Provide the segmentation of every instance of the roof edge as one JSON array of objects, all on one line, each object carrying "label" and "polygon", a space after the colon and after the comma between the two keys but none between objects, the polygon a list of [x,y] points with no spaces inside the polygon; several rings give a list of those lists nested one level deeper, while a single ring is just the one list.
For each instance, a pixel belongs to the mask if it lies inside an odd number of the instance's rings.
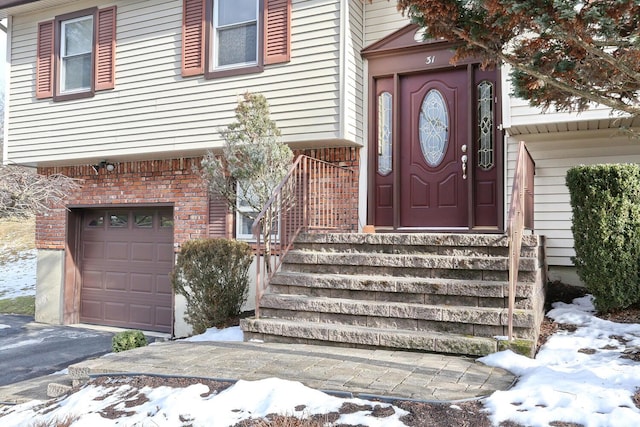
[{"label": "roof edge", "polygon": [[23,5],[33,3],[35,3],[40,0],[0,0],[0,10]]}]

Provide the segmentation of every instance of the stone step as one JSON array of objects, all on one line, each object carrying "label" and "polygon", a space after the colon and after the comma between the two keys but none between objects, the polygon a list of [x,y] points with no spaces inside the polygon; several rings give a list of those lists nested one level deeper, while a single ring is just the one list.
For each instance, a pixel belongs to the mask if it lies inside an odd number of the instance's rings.
[{"label": "stone step", "polygon": [[[508,271],[486,270],[444,269],[429,269],[386,267],[363,266],[351,265],[337,265],[293,264],[285,262],[278,271],[325,274],[370,275],[404,277],[412,277],[435,278],[464,280],[477,281],[508,281]],[[540,275],[539,271],[519,271],[519,281],[526,282],[534,282]]]},{"label": "stone step", "polygon": [[[400,299],[404,296],[419,295],[468,297],[477,298],[507,298],[509,285],[507,281],[491,281],[448,279],[425,277],[400,277],[390,276],[305,273],[293,271],[282,271],[273,277],[270,284],[272,293],[304,294],[314,296],[339,297],[352,294],[355,299],[364,299],[381,300],[387,298],[395,301],[397,297],[387,294],[401,294]],[[530,298],[535,287],[535,282],[519,282],[516,288],[516,299]]]},{"label": "stone step", "polygon": [[[445,331],[491,337],[504,334],[508,321],[508,308],[447,306],[395,302],[362,301],[347,299],[312,297],[297,295],[268,294],[263,297],[261,304],[262,316],[291,319],[301,318],[308,321],[330,323],[338,323],[394,329]],[[515,309],[514,314],[514,327],[521,328],[518,337],[529,338],[525,330],[533,328],[536,318],[532,310]],[[438,326],[438,321],[444,324]]]},{"label": "stone step", "polygon": [[273,319],[263,318],[259,319],[241,319],[241,326],[247,340],[258,339],[269,342],[290,342],[310,344],[338,345],[351,347],[374,348],[390,348],[478,356],[487,355],[498,351],[498,343],[496,339],[427,331],[394,330],[337,324],[318,323],[301,320]]},{"label": "stone step", "polygon": [[51,398],[55,398],[59,397],[68,393],[73,389],[72,385],[72,381],[69,377],[68,381],[57,381],[54,383],[49,383],[47,386],[47,396]]},{"label": "stone step", "polygon": [[[412,269],[476,270],[503,271],[508,268],[508,259],[504,257],[449,256],[425,254],[405,254],[334,252],[322,252],[298,250],[291,250],[286,256],[283,263],[290,264],[305,264],[339,266],[363,266],[379,268],[389,267],[393,268]],[[540,266],[537,258],[520,258],[520,271],[534,271]]]},{"label": "stone step", "polygon": [[[361,246],[367,250],[374,249],[367,246],[387,246],[402,252],[414,251],[409,247],[458,247],[463,248],[467,247],[482,248],[508,248],[508,237],[503,234],[466,234],[444,233],[381,233],[377,234],[357,233],[302,233],[296,239],[296,246],[318,244],[321,249],[330,248],[334,245],[348,245]],[[523,235],[522,248],[536,248],[542,246],[542,238],[537,235]],[[392,250],[387,253],[397,253]],[[487,255],[492,251],[488,250]]]},{"label": "stone step", "polygon": [[[354,234],[343,233],[323,235],[313,234],[306,234],[296,239],[296,249],[321,252],[362,253],[413,254],[425,254],[451,256],[501,257],[508,257],[508,241],[506,236],[497,234],[471,235],[463,234]],[[521,257],[532,258],[540,256],[543,250],[543,239],[536,235],[525,235],[521,249]]]}]

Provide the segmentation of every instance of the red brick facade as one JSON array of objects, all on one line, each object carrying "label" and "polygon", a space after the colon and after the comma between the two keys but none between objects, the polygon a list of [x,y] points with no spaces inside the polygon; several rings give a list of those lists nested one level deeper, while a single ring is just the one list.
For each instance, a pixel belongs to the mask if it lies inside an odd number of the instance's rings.
[{"label": "red brick facade", "polygon": [[[81,180],[81,189],[71,195],[66,202],[68,207],[81,207],[115,205],[134,205],[169,204],[174,206],[174,244],[178,246],[189,239],[206,237],[208,221],[208,194],[206,186],[196,171],[200,164],[200,158],[182,158],[178,159],[116,163],[113,172],[100,167],[97,173],[91,165],[39,168],[38,172],[45,175],[61,174]],[[38,217],[36,225],[36,244],[39,249],[65,249],[66,210],[63,206]]]},{"label": "red brick facade", "polygon": [[[81,188],[67,199],[65,207],[60,207],[38,217],[36,227],[36,244],[39,249],[65,249],[66,215],[66,208],[117,205],[132,205],[171,204],[174,208],[174,243],[176,247],[190,239],[207,237],[212,221],[224,221],[220,218],[210,218],[208,192],[205,184],[197,173],[201,158],[181,158],[179,159],[115,163],[113,172],[100,167],[97,173],[91,165],[39,168],[38,172],[45,175],[61,174],[80,180]],[[351,147],[295,150],[295,155],[303,154],[331,163],[350,168],[354,171],[354,182],[345,193],[349,197],[343,202],[349,205],[355,229],[357,225],[359,156],[359,149]]]}]

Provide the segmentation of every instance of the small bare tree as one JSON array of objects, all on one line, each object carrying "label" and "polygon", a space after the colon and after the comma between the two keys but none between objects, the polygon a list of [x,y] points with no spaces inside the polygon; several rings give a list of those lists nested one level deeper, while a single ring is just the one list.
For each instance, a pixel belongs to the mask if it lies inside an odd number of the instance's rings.
[{"label": "small bare tree", "polygon": [[77,180],[58,174],[48,176],[40,175],[25,167],[15,166],[0,166],[0,217],[27,217],[42,213],[62,204],[68,194],[78,189],[80,185]]},{"label": "small bare tree", "polygon": [[[213,194],[219,194],[235,212],[239,212],[254,221],[269,200],[274,190],[286,175],[293,159],[293,154],[290,148],[280,140],[280,132],[275,122],[270,119],[269,107],[266,99],[262,94],[245,93],[235,109],[236,121],[220,132],[226,142],[221,155],[216,155],[210,151],[204,159],[202,165],[203,173]],[[265,265],[270,268],[270,248],[269,244],[277,219],[270,215],[266,215],[261,222],[263,240],[265,245]],[[245,209],[238,209],[240,205]]]}]

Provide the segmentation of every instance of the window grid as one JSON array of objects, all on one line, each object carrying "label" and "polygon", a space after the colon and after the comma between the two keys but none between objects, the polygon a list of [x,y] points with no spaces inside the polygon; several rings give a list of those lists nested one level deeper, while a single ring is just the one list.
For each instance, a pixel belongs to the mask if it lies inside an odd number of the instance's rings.
[{"label": "window grid", "polygon": [[478,166],[484,170],[489,170],[495,165],[494,156],[494,132],[493,83],[488,81],[483,81],[478,84]]},{"label": "window grid", "polygon": [[[60,79],[61,93],[70,93],[91,90],[91,71],[92,69],[91,58],[93,47],[93,16],[84,16],[77,18],[61,22],[60,55],[61,65],[60,69],[61,75]],[[70,43],[72,37],[82,36],[85,38],[80,40],[76,39],[74,44]],[[85,33],[78,33],[78,28],[81,32],[84,28]],[[89,21],[88,26],[82,21]],[[76,75],[72,75],[75,71]]]},{"label": "window grid", "polygon": [[[213,21],[214,33],[213,53],[215,69],[224,69],[254,65],[258,64],[258,32],[259,0],[215,0],[214,5],[214,17]],[[241,10],[240,15],[248,11],[253,13],[249,18],[245,16],[236,18],[232,16],[235,10]],[[249,3],[254,9],[244,7]]]},{"label": "window grid", "polygon": [[445,155],[449,137],[449,117],[444,98],[440,92],[436,89],[431,89],[426,95],[421,106],[418,131],[420,144],[423,155],[427,164],[432,167],[436,167],[440,165]]},{"label": "window grid", "polygon": [[388,92],[382,92],[378,98],[378,173],[385,176],[392,172],[392,95]]}]

